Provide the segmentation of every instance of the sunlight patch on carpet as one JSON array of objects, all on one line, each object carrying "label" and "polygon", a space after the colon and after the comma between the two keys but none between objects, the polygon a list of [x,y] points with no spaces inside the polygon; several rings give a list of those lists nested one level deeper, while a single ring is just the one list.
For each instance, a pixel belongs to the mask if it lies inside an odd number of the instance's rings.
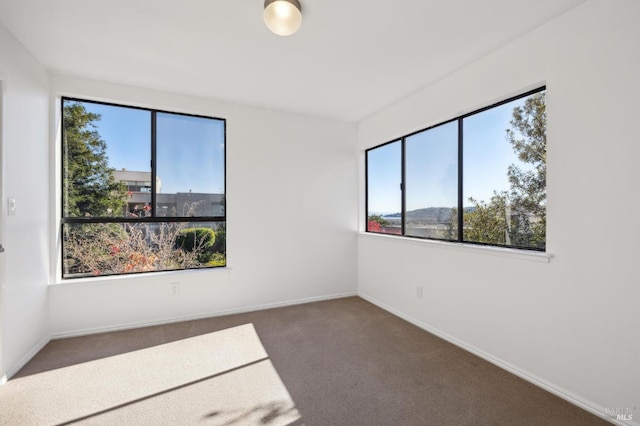
[{"label": "sunlight patch on carpet", "polygon": [[216,332],[12,380],[5,385],[7,392],[0,389],[0,424],[23,424],[38,425],[91,423],[96,424],[259,424],[286,425],[300,418],[294,402],[270,360],[252,324],[247,324]]}]

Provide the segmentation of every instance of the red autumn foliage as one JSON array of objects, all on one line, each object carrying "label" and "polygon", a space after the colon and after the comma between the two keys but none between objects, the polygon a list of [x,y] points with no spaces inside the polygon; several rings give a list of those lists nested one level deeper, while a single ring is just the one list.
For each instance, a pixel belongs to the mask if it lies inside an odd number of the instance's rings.
[{"label": "red autumn foliage", "polygon": [[370,220],[367,225],[367,230],[370,232],[384,233],[386,234],[401,235],[401,230],[400,228],[392,227],[383,227],[380,223],[376,221]]},{"label": "red autumn foliage", "polygon": [[382,226],[381,226],[379,222],[373,221],[368,221],[367,230],[371,232],[383,232]]}]

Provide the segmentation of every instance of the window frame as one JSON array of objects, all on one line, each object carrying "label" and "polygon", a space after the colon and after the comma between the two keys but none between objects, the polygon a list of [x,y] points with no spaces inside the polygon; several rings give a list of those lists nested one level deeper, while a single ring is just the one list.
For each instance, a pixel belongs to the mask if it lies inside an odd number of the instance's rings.
[{"label": "window frame", "polygon": [[[516,246],[464,240],[464,190],[463,186],[464,170],[464,143],[463,139],[464,129],[464,119],[506,104],[547,90],[546,84],[481,108],[412,132],[372,147],[365,150],[365,233],[413,239],[435,241],[445,243],[453,243],[457,245],[472,245],[528,251],[542,253],[546,253],[546,243],[544,248]],[[457,203],[457,220],[458,234],[455,240],[426,237],[406,234],[406,139],[421,133],[453,122],[458,122],[458,150]],[[401,182],[399,183],[401,192],[401,207],[400,234],[369,231],[368,227],[369,209],[369,152],[387,145],[398,142],[401,144]]]},{"label": "window frame", "polygon": [[[205,270],[209,269],[226,268],[227,264],[225,259],[225,266],[209,266],[194,268],[165,269],[156,271],[144,271],[108,274],[101,274],[97,276],[65,276],[64,269],[64,225],[74,225],[120,223],[133,223],[222,223],[226,225],[227,219],[227,122],[226,118],[187,113],[108,102],[70,96],[60,96],[60,145],[61,151],[59,180],[60,178],[60,206],[59,219],[60,247],[59,251],[60,261],[60,274],[59,279],[63,281],[83,279],[94,279],[102,277],[115,277],[164,272]],[[71,102],[90,103],[100,105],[146,111],[150,113],[150,156],[151,181],[150,196],[151,216],[145,217],[71,217],[65,216],[65,184],[64,180],[65,162],[64,148],[65,140],[64,127],[63,123],[65,102]],[[223,122],[223,136],[224,140],[223,155],[224,166],[223,205],[223,216],[180,216],[168,217],[156,216],[156,182],[157,127],[156,117],[157,113],[216,120]]]}]

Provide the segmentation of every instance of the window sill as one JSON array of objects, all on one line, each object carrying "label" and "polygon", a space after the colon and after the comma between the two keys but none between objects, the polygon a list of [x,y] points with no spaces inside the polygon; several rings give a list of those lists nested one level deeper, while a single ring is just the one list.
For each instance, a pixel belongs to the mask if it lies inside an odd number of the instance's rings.
[{"label": "window sill", "polygon": [[65,286],[70,285],[111,284],[122,283],[136,279],[140,280],[159,279],[183,279],[188,276],[193,274],[214,273],[219,274],[224,273],[228,273],[232,270],[227,266],[222,267],[193,269],[166,271],[158,271],[154,272],[114,275],[85,277],[66,279],[58,279],[50,283],[51,287],[61,285]]},{"label": "window sill", "polygon": [[360,232],[359,235],[366,238],[385,240],[405,244],[442,249],[466,252],[485,255],[489,255],[543,263],[549,263],[553,256],[548,253],[508,248],[462,243],[454,243],[450,242],[389,235],[367,232]]}]

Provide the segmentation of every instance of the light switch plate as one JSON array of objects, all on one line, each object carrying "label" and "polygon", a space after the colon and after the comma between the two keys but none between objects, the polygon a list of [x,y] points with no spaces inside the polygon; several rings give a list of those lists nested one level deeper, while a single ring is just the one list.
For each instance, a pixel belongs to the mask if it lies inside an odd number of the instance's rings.
[{"label": "light switch plate", "polygon": [[16,208],[16,199],[11,197],[9,198],[8,199],[8,215],[11,216],[15,216]]}]

